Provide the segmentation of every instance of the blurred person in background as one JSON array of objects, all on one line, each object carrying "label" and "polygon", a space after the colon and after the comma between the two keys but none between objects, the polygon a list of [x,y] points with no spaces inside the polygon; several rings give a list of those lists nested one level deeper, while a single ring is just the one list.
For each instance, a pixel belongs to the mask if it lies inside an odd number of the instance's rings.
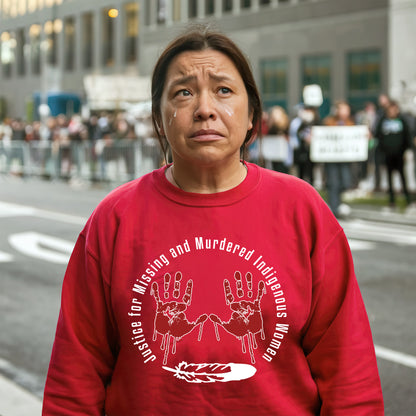
[{"label": "blurred person in background", "polygon": [[[345,162],[333,162],[331,163],[325,163],[325,181],[328,194],[328,202],[332,211],[336,217],[342,217],[349,214],[349,208],[345,204],[341,204],[341,196],[343,192],[351,188],[352,179],[351,168],[351,163]],[[323,121],[323,125],[328,126],[352,126],[355,124],[353,119],[351,116],[351,110],[350,106],[346,101],[340,100],[335,103],[334,114],[325,118]]]},{"label": "blurred person in background", "polygon": [[390,103],[390,99],[388,95],[381,93],[378,98],[378,104],[376,114],[376,118],[374,123],[372,132],[375,139],[374,162],[375,160],[375,170],[374,191],[381,191],[381,177],[382,171],[385,166],[384,154],[381,150],[379,146],[379,139],[375,133],[376,127],[379,123],[381,119],[385,116],[387,109]]},{"label": "blurred person in background", "polygon": [[314,183],[314,164],[310,158],[310,148],[312,133],[312,127],[320,124],[320,119],[318,109],[314,107],[306,106],[300,111],[300,124],[296,132],[299,144],[299,145],[295,150],[295,159],[298,169],[298,176],[313,185]]},{"label": "blurred person in background", "polygon": [[367,161],[360,162],[358,163],[359,169],[358,174],[358,178],[360,181],[368,178],[371,168],[371,173],[375,173],[375,158],[376,140],[374,136],[375,129],[377,118],[377,110],[376,105],[372,102],[367,102],[362,110],[358,112],[355,116],[355,121],[357,125],[364,125],[368,127],[369,136],[368,157]]},{"label": "blurred person in background", "polygon": [[411,204],[411,198],[407,186],[406,177],[404,171],[404,155],[406,150],[411,147],[411,143],[412,139],[409,127],[405,119],[400,113],[399,104],[395,101],[391,100],[386,110],[385,115],[381,118],[376,127],[375,135],[379,140],[379,148],[383,155],[387,169],[388,179],[388,187],[390,207],[394,208],[396,203],[393,180],[393,172],[397,171],[400,175],[402,190],[404,194],[407,204]]},{"label": "blurred person in background", "polygon": [[[268,121],[267,136],[275,136],[275,140],[284,140],[288,146],[289,138],[289,127],[290,121],[288,116],[284,108],[280,106],[273,106],[269,112]],[[293,160],[293,156],[291,158],[291,154],[293,155],[293,150],[291,151],[288,147],[288,153],[287,157],[282,160],[270,159],[272,170],[284,173],[288,173]]]}]

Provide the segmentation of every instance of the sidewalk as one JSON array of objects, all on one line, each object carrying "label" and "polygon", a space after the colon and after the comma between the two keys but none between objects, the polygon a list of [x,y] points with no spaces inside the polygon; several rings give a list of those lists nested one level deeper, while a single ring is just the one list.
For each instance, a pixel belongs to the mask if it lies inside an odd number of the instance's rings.
[{"label": "sidewalk", "polygon": [[355,219],[359,219],[371,221],[376,221],[416,226],[416,201],[414,196],[413,199],[413,203],[405,208],[404,200],[398,199],[398,203],[396,208],[389,207],[388,203],[387,192],[382,192],[366,193],[365,195],[358,191],[352,191],[344,194],[343,202],[348,205],[351,211],[347,218]]},{"label": "sidewalk", "polygon": [[40,399],[0,374],[0,416],[41,416],[42,404],[41,399]]}]

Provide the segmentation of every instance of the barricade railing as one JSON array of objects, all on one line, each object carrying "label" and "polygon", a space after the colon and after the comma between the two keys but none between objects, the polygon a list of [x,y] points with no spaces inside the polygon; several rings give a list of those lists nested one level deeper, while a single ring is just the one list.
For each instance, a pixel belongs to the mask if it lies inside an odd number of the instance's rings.
[{"label": "barricade railing", "polygon": [[125,139],[120,139],[108,141],[103,140],[59,143],[55,142],[35,141],[27,142],[14,140],[7,142],[0,140],[0,173],[27,176],[38,176],[53,179],[70,179],[77,178],[88,181],[124,182],[143,175],[160,166],[161,154],[157,141],[152,138],[135,140]]}]

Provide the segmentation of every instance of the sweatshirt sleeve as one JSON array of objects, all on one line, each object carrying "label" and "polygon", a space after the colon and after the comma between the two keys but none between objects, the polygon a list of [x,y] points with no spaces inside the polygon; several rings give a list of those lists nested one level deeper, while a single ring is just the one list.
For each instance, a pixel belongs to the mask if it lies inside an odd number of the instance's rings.
[{"label": "sweatshirt sleeve", "polygon": [[109,286],[102,277],[98,261],[92,253],[87,250],[85,238],[82,233],[77,241],[67,268],[63,284],[61,306],[48,374],[45,388],[42,415],[47,416],[104,415],[105,389],[110,380],[116,357],[116,331],[110,310],[110,293]]},{"label": "sweatshirt sleeve", "polygon": [[368,415],[379,416],[384,415],[384,408],[380,382],[371,331],[364,305],[355,275],[351,253],[344,232],[340,229],[320,253],[313,253],[313,271],[319,277],[314,281],[310,316],[304,333],[303,346],[313,376],[317,384],[322,403],[321,416]]}]

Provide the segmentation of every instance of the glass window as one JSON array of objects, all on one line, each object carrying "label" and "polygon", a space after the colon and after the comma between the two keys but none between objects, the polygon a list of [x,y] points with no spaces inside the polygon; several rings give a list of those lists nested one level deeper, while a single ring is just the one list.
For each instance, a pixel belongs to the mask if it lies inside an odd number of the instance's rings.
[{"label": "glass window", "polygon": [[324,100],[322,105],[320,108],[320,113],[321,117],[328,115],[330,111],[331,79],[331,57],[328,55],[318,55],[316,56],[307,56],[302,58],[302,87],[311,84],[318,84],[322,90]]},{"label": "glass window", "polygon": [[381,84],[381,54],[379,50],[368,50],[366,51],[352,52],[347,54],[347,79],[348,99],[354,111],[361,108],[367,100],[377,102],[377,97],[382,87]]},{"label": "glass window", "polygon": [[197,0],[188,0],[188,16],[189,18],[193,18],[197,17]]},{"label": "glass window", "polygon": [[52,65],[57,65],[57,34],[54,25],[54,21],[50,20],[44,24],[44,30],[46,37],[46,60],[47,64]]},{"label": "glass window", "polygon": [[15,54],[16,40],[13,33],[7,32],[3,32],[0,38],[1,44],[0,57],[2,69],[2,74],[4,78],[9,78],[12,74],[12,66],[15,58]]},{"label": "glass window", "polygon": [[270,0],[260,0],[260,4],[261,6],[270,4]]},{"label": "glass window", "polygon": [[33,74],[38,75],[40,74],[41,64],[41,26],[37,24],[33,24],[30,28],[29,32],[30,40],[30,56],[32,72]]},{"label": "glass window", "polygon": [[5,18],[10,17],[11,0],[3,0],[0,4],[2,16],[2,18]]},{"label": "glass window", "polygon": [[181,0],[173,0],[172,13],[173,22],[174,21],[180,21],[181,19]]},{"label": "glass window", "polygon": [[72,17],[66,17],[64,24],[64,31],[65,57],[64,68],[67,70],[74,70],[75,66],[75,19]]},{"label": "glass window", "polygon": [[157,5],[157,21],[160,25],[161,24],[165,23],[166,19],[166,0],[158,0]]},{"label": "glass window", "polygon": [[223,12],[228,12],[232,11],[233,7],[233,0],[223,0]]},{"label": "glass window", "polygon": [[109,16],[109,11],[114,9],[108,8],[102,9],[102,64],[108,67],[114,65],[114,18]]},{"label": "glass window", "polygon": [[25,30],[23,29],[19,29],[18,31],[17,29],[16,42],[16,52],[17,68],[17,72],[19,76],[24,76],[26,72],[25,57],[25,50],[26,46],[25,41]]},{"label": "glass window", "polygon": [[242,9],[247,8],[251,8],[251,0],[241,0],[240,5]]},{"label": "glass window", "polygon": [[29,12],[33,12],[36,11],[37,5],[37,0],[28,0],[28,10]]},{"label": "glass window", "polygon": [[271,58],[269,59],[265,59],[260,62],[261,92],[265,107],[268,108],[274,105],[279,105],[286,108],[287,104],[288,80],[288,62],[286,58]]},{"label": "glass window", "polygon": [[94,21],[92,13],[87,13],[82,16],[82,49],[83,47],[82,56],[82,67],[85,69],[89,69],[93,67],[93,27]]},{"label": "glass window", "polygon": [[27,0],[18,0],[18,11],[20,15],[25,15],[27,10]]},{"label": "glass window", "polygon": [[139,30],[139,17],[138,10],[139,8],[138,3],[129,3],[124,6],[126,19],[125,20],[126,24],[125,25],[125,63],[134,63],[137,59],[137,42]]},{"label": "glass window", "polygon": [[205,3],[205,15],[213,15],[215,11],[215,0],[206,0]]}]

